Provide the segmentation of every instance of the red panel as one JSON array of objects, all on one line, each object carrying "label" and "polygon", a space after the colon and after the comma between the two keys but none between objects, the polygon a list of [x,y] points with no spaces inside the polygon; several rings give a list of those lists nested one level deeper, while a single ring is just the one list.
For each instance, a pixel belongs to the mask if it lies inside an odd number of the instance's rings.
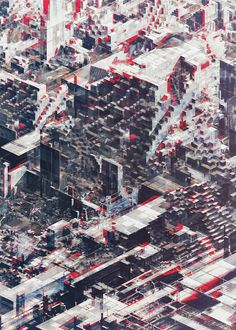
[{"label": "red panel", "polygon": [[73,272],[71,272],[70,275],[70,279],[73,279],[79,276],[81,274],[79,272],[75,271]]},{"label": "red panel", "polygon": [[136,40],[139,36],[138,34],[136,35],[135,35],[125,40],[125,42],[129,43],[129,44]]},{"label": "red panel", "polygon": [[206,292],[213,288],[213,287],[217,285],[221,278],[214,278],[214,279],[196,288],[198,290],[204,292]]},{"label": "red panel", "polygon": [[160,197],[155,195],[149,198],[145,201],[140,204],[143,205],[147,204],[156,199]]},{"label": "red panel", "polygon": [[136,135],[134,134],[130,134],[129,138],[131,139],[129,140],[135,140],[136,139]]},{"label": "red panel", "polygon": [[182,300],[181,303],[184,303],[196,300],[199,298],[200,294],[196,292],[193,292],[192,294]]},{"label": "red panel", "polygon": [[202,26],[205,26],[205,10],[202,10]]},{"label": "red panel", "polygon": [[131,74],[130,76],[129,74],[124,72],[123,75],[124,78],[130,79],[131,78]]},{"label": "red panel", "polygon": [[43,11],[45,15],[48,15],[49,10],[50,0],[43,0]]},{"label": "red panel", "polygon": [[32,20],[32,18],[26,15],[24,15],[23,18],[23,24],[28,25],[29,25],[30,20]]},{"label": "red panel", "polygon": [[182,225],[184,224],[179,223],[176,227],[177,232],[178,231],[182,230],[184,226]]},{"label": "red panel", "polygon": [[181,267],[180,266],[176,266],[176,267],[168,271],[167,271],[160,275],[160,277],[167,276],[178,273],[180,270],[181,272]]},{"label": "red panel", "polygon": [[220,291],[215,291],[211,293],[211,295],[213,298],[217,298],[223,295],[222,294]]},{"label": "red panel", "polygon": [[203,70],[208,67],[210,63],[208,62],[210,61],[207,61],[201,65],[201,70]]},{"label": "red panel", "polygon": [[81,8],[81,0],[76,0],[75,5],[75,11],[76,13],[80,12]]},{"label": "red panel", "polygon": [[70,30],[72,25],[72,22],[68,22],[70,23],[67,23],[65,27]]},{"label": "red panel", "polygon": [[[162,98],[163,101],[166,101],[168,99],[167,95],[164,95]],[[168,86],[168,88],[169,88],[169,87]]]}]

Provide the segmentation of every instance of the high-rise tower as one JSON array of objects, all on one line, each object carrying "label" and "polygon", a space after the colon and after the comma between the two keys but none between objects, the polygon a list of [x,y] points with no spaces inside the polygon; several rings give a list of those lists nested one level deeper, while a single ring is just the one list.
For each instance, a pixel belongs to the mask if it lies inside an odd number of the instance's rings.
[{"label": "high-rise tower", "polygon": [[45,32],[44,37],[46,44],[46,59],[49,60],[56,54],[60,46],[64,44],[65,38],[65,0],[43,0],[43,12],[46,17],[44,30]]}]

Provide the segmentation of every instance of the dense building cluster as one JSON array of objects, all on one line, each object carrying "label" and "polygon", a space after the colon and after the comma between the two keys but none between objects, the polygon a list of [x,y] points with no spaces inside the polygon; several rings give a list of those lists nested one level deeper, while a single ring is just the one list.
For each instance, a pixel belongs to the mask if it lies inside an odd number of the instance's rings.
[{"label": "dense building cluster", "polygon": [[0,329],[7,330],[111,329],[227,330],[236,329],[236,52],[236,0],[0,0],[0,311]]}]

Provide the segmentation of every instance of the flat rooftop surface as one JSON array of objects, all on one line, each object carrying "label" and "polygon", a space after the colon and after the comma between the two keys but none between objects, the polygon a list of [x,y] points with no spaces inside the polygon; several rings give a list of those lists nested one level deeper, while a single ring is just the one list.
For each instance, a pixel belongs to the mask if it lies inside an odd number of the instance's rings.
[{"label": "flat rooftop surface", "polygon": [[121,233],[128,235],[132,234],[146,227],[152,222],[154,221],[161,215],[165,212],[165,210],[161,205],[163,201],[163,199],[162,198],[158,198],[144,205],[142,205],[138,207],[132,211],[116,219],[116,230]]},{"label": "flat rooftop surface", "polygon": [[150,188],[161,193],[166,193],[164,192],[175,190],[182,187],[182,186],[177,183],[173,181],[172,181],[166,177],[162,176],[163,175],[159,175],[154,178],[154,179],[150,181],[146,181],[144,184],[145,186]]},{"label": "flat rooftop surface", "polygon": [[40,143],[40,132],[38,131],[34,131],[25,135],[2,146],[2,150],[3,149],[17,156],[20,156],[37,147]]}]

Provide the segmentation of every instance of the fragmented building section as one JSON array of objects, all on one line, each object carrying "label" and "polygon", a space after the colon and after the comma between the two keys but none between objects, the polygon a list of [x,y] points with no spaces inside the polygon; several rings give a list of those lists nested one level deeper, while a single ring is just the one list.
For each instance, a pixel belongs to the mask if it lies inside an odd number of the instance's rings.
[{"label": "fragmented building section", "polygon": [[235,329],[236,275],[236,12],[236,2],[232,0],[0,0],[0,264],[0,329],[8,330],[109,329],[166,329],[177,330],[192,329],[215,330]]}]

